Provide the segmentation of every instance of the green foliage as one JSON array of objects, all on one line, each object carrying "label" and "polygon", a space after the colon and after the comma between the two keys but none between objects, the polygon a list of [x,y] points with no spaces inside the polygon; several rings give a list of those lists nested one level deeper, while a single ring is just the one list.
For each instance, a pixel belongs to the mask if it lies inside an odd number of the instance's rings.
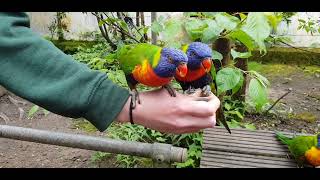
[{"label": "green foliage", "polygon": [[[39,112],[40,107],[37,105],[33,105],[35,106],[32,106],[28,112],[27,118],[30,119],[32,119],[35,115],[38,111]],[[49,113],[49,111],[43,108],[42,109],[42,112],[46,117]]]},{"label": "green foliage", "polygon": [[262,107],[268,102],[267,92],[264,86],[260,81],[254,78],[250,80],[249,86],[249,90],[248,94],[251,100],[255,106],[256,110],[261,112],[262,111]]},{"label": "green foliage", "polygon": [[218,94],[220,94],[229,90],[231,90],[237,86],[241,81],[241,77],[243,78],[242,72],[237,69],[228,67],[226,68],[224,68],[219,71],[218,72],[216,76],[216,81],[218,90]]},{"label": "green foliage", "polygon": [[316,19],[314,19],[310,17],[306,18],[308,19],[298,19],[299,24],[298,29],[299,30],[303,29],[304,30],[308,33],[311,33],[309,34],[314,35],[316,33],[320,33],[320,25],[318,20]]}]

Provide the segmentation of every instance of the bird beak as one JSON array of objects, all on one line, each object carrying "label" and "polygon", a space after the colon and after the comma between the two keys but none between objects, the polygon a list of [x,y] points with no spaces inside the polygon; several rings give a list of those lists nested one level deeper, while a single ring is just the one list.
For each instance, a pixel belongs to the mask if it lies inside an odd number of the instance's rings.
[{"label": "bird beak", "polygon": [[202,60],[202,65],[207,73],[210,71],[212,65],[212,61],[211,58],[206,58]]},{"label": "bird beak", "polygon": [[180,77],[185,77],[187,73],[187,64],[185,63],[180,63],[176,70],[176,74],[179,74]]}]

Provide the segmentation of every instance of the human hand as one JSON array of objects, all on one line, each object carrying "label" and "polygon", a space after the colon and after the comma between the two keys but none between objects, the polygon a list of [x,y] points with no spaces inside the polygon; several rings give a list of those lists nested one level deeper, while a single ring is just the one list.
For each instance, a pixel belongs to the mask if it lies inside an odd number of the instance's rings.
[{"label": "human hand", "polygon": [[[137,104],[136,108],[133,111],[133,119],[134,123],[165,133],[170,133],[177,134],[197,132],[202,129],[215,127],[216,122],[216,111],[220,105],[219,99],[213,94],[207,97],[198,97],[201,95],[201,91],[197,91],[193,94],[188,96],[177,92],[177,96],[172,98],[164,88],[158,90],[143,92],[140,93],[141,104]],[[129,113],[130,97],[117,118],[117,122],[129,122]]]}]

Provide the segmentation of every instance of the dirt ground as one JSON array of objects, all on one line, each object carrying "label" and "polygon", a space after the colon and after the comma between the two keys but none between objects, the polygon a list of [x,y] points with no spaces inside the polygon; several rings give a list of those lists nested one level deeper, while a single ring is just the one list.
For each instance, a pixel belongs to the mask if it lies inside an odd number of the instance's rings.
[{"label": "dirt ground", "polygon": [[[287,76],[279,76],[271,78],[271,83],[272,87],[270,91],[270,95],[271,99],[276,99],[286,92],[287,88],[292,88],[292,92],[281,101],[282,105],[286,108],[297,114],[302,113],[308,113],[314,115],[315,119],[312,123],[297,118],[291,120],[278,118],[258,117],[248,117],[245,121],[255,121],[255,125],[260,129],[274,129],[301,132],[307,132],[312,133],[319,130],[320,120],[320,78],[314,75],[306,76],[302,73],[295,73]],[[49,167],[54,168],[67,167],[74,168],[78,167],[83,168],[98,166],[91,161],[91,156],[94,152],[92,151],[34,143],[0,138],[0,167],[4,168],[11,167],[26,167],[30,168]],[[17,107],[9,101],[8,95],[5,95],[0,98],[0,111],[9,117],[8,125],[25,127],[78,134],[90,134],[74,127],[72,119],[64,117],[51,113],[46,116],[43,114],[38,114],[32,119],[28,119],[25,112],[22,120],[19,120],[19,112]],[[11,96],[18,100],[27,102],[27,105],[19,105],[26,113],[32,106],[32,104],[16,96]],[[115,167],[111,161],[110,163],[104,163],[103,167]],[[94,136],[103,136],[103,133],[89,133]],[[0,117],[0,125],[5,123]]]}]

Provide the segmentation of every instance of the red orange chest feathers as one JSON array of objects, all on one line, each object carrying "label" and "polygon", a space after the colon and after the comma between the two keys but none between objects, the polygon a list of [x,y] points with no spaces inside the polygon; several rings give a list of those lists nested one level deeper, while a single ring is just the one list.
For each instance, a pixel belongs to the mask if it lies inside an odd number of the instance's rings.
[{"label": "red orange chest feathers", "polygon": [[204,67],[202,66],[199,67],[201,68],[194,70],[188,69],[187,75],[184,77],[182,77],[178,74],[175,75],[175,78],[180,81],[185,82],[191,82],[196,80],[200,78],[206,74],[207,73]]},{"label": "red orange chest feathers", "polygon": [[132,72],[134,79],[140,83],[146,85],[146,86],[155,87],[163,86],[169,83],[173,78],[174,77],[164,78],[160,77],[156,74],[155,73],[149,62],[146,60],[144,60],[141,65],[137,65]]}]

